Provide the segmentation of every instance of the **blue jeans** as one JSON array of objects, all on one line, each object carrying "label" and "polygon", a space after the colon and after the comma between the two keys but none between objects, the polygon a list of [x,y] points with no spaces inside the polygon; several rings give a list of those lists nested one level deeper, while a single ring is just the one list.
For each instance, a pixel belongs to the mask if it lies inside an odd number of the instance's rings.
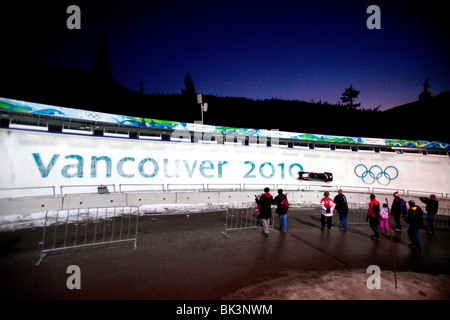
[{"label": "blue jeans", "polygon": [[427,213],[427,220],[428,228],[431,233],[434,233],[434,223],[435,213]]},{"label": "blue jeans", "polygon": [[343,228],[346,229],[347,229],[347,212],[343,213],[339,213],[340,223],[341,223]]},{"label": "blue jeans", "polygon": [[422,247],[420,241],[419,233],[420,229],[418,228],[416,228],[410,225],[408,228],[407,232],[411,242],[416,248],[421,249]]},{"label": "blue jeans", "polygon": [[279,221],[280,227],[282,232],[286,232],[287,228],[287,214],[278,214]]}]

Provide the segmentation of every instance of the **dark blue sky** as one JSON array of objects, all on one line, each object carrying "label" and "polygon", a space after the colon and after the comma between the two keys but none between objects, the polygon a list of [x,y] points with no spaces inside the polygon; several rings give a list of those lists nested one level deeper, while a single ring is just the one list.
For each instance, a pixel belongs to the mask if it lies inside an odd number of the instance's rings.
[{"label": "dark blue sky", "polygon": [[[195,81],[198,93],[258,99],[272,98],[337,102],[345,89],[351,85],[361,92],[358,100],[364,108],[372,108],[380,105],[385,109],[416,100],[423,88],[422,84],[428,77],[433,96],[450,89],[450,48],[449,27],[442,2],[388,1],[228,1],[174,1],[170,0],[148,1],[77,1],[41,2],[2,7],[2,15],[8,17],[0,23],[0,34],[4,40],[3,53],[20,64],[48,64],[68,66],[88,70],[96,47],[99,33],[104,30],[109,44],[109,51],[116,75],[116,80],[131,89],[138,90],[139,82],[143,80],[145,93],[180,93],[185,75],[189,72]],[[78,4],[81,10],[81,30],[68,30],[65,23],[69,15],[65,11],[69,4]],[[367,7],[373,3],[381,8],[381,30],[370,30],[366,27]]]}]

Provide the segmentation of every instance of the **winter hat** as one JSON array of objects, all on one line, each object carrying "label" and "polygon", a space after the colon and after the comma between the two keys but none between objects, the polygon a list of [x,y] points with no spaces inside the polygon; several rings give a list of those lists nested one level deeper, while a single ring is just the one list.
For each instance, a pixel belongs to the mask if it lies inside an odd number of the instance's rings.
[{"label": "winter hat", "polygon": [[414,200],[410,200],[407,202],[411,205],[415,205],[415,201]]},{"label": "winter hat", "polygon": [[433,194],[431,194],[430,197],[431,199],[435,199],[437,197]]},{"label": "winter hat", "polygon": [[399,196],[399,195],[398,191],[397,191],[393,193],[393,196],[396,198],[400,197]]},{"label": "winter hat", "polygon": [[340,189],[339,188],[338,193],[343,193],[343,191],[344,190]]}]

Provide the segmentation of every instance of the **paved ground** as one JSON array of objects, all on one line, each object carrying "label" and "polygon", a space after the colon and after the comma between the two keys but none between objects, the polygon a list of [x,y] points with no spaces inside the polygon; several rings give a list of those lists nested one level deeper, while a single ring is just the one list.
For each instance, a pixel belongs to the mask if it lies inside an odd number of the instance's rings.
[{"label": "paved ground", "polygon": [[[3,299],[161,299],[165,300],[218,299],[228,297],[240,289],[291,274],[326,271],[365,272],[369,265],[378,265],[382,270],[392,270],[392,257],[388,230],[383,234],[380,242],[370,240],[371,231],[367,226],[361,225],[350,226],[348,231],[343,232],[334,227],[331,232],[320,231],[320,212],[316,209],[291,209],[288,215],[288,234],[273,233],[266,236],[255,230],[228,231],[229,239],[223,235],[225,214],[220,212],[175,215],[143,216],[139,222],[139,241],[135,251],[131,243],[50,255],[44,259],[40,266],[35,266],[40,254],[38,244],[42,237],[42,229],[38,228],[0,233],[0,291]],[[450,274],[450,229],[438,229],[433,237],[421,231],[423,250],[419,252],[410,250],[406,231],[394,234],[397,271],[409,271],[433,274]],[[81,290],[69,290],[65,284],[69,276],[66,268],[71,265],[78,265],[81,271]]]}]

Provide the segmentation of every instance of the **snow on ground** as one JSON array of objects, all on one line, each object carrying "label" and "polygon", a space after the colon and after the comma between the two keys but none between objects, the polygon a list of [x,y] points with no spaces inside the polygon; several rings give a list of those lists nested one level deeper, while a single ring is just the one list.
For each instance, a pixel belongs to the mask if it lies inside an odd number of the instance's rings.
[{"label": "snow on ground", "polygon": [[368,289],[367,282],[370,276],[365,270],[355,269],[351,270],[316,272],[312,271],[303,273],[289,272],[284,276],[243,288],[225,297],[224,300],[397,300],[450,300],[450,275],[437,275],[409,272],[397,272],[397,290],[394,284],[394,275],[392,271],[381,271],[380,289]]},{"label": "snow on ground", "polygon": [[[217,211],[224,211],[232,203],[207,203],[185,204],[178,204],[159,204],[143,205],[139,207],[139,214],[182,214],[206,212]],[[24,215],[16,215],[0,216],[0,232],[5,231],[11,231],[29,228],[40,227],[44,226],[46,211]],[[319,202],[302,201],[289,203],[291,207],[312,208],[320,208]],[[70,209],[69,217],[69,221],[73,222],[80,220],[77,209]],[[99,218],[111,217],[111,212],[105,213],[104,209],[99,209]],[[96,207],[89,210],[88,219],[93,220],[96,216]],[[49,218],[55,219],[56,210],[49,210]],[[59,222],[62,217],[68,214],[66,210],[60,210]],[[89,209],[78,209],[81,215],[86,215]],[[119,214],[123,212],[120,206],[113,214]],[[255,204],[250,202],[242,205],[249,205]],[[129,213],[129,209],[125,208],[125,213]],[[131,213],[135,214],[136,210],[132,209]],[[46,224],[52,224],[51,220]],[[81,219],[86,219],[86,217],[82,217]]]},{"label": "snow on ground", "polygon": [[[228,205],[227,203],[214,203],[212,204],[166,204],[144,205],[139,207],[139,214],[181,214],[205,212],[218,211],[224,211]],[[26,215],[18,215],[0,216],[0,231],[11,231],[28,228],[39,227],[44,226],[46,211],[42,212],[38,212]],[[97,208],[85,209],[70,209],[68,218],[70,222],[81,221],[88,219],[92,220],[97,218],[111,218],[113,214],[118,215],[123,213],[128,214],[136,214],[136,210],[133,209],[117,207],[116,210],[101,208],[97,211]],[[50,224],[55,221],[56,214],[56,210],[49,210],[48,217]],[[67,218],[67,210],[61,210],[58,218],[60,222]]]},{"label": "snow on ground", "polygon": [[[199,203],[197,204],[163,204],[143,205],[139,207],[139,211],[140,215],[147,214],[182,214],[206,212],[217,211],[224,211],[231,204],[227,203]],[[27,228],[40,227],[44,226],[46,211],[42,212],[38,212],[26,215],[16,215],[0,216],[0,232],[5,231],[13,231]],[[320,207],[319,203],[312,202],[290,203],[290,207],[298,207],[307,208]],[[79,221],[78,211],[70,209],[69,220],[74,222],[78,219]],[[90,209],[88,217],[90,220],[95,219],[97,213],[95,208]],[[54,220],[56,211],[50,209],[48,217]],[[88,211],[87,209],[78,209],[81,215],[86,215]],[[105,215],[105,211],[100,209],[99,213],[104,219]],[[67,212],[61,211],[59,219],[65,215],[67,215]],[[122,209],[117,209],[114,214],[120,214]],[[111,217],[111,212],[105,216]],[[134,214],[136,210],[132,210],[131,213]],[[130,212],[126,208],[125,213]],[[86,219],[86,217],[84,216],[80,219]]]},{"label": "snow on ground", "polygon": [[[183,214],[207,212],[218,211],[222,211],[226,210],[230,203],[199,203],[197,204],[163,204],[143,205],[139,207],[139,214]],[[38,212],[26,215],[16,215],[0,216],[0,232],[5,231],[11,231],[28,228],[39,227],[44,226],[44,222],[47,210],[43,212]],[[74,222],[81,219],[86,219],[86,214],[88,213],[88,209],[79,209],[79,213],[85,216],[79,217],[77,209],[70,209],[69,217],[69,221]],[[319,203],[312,202],[290,203],[290,207],[298,207],[307,208],[320,207]],[[88,218],[92,220],[96,218],[97,214],[96,208],[91,208],[89,211]],[[111,217],[111,212],[105,213],[104,209],[99,209],[99,218],[103,217]],[[59,218],[60,222],[67,214],[67,210],[61,210]],[[55,216],[56,210],[49,210],[49,214],[48,217],[54,220]],[[118,207],[118,208],[113,214],[120,214],[124,211]],[[125,207],[125,213],[129,213],[129,209]],[[136,210],[132,209],[131,213],[135,214]],[[254,203],[247,203],[249,206]]]}]

